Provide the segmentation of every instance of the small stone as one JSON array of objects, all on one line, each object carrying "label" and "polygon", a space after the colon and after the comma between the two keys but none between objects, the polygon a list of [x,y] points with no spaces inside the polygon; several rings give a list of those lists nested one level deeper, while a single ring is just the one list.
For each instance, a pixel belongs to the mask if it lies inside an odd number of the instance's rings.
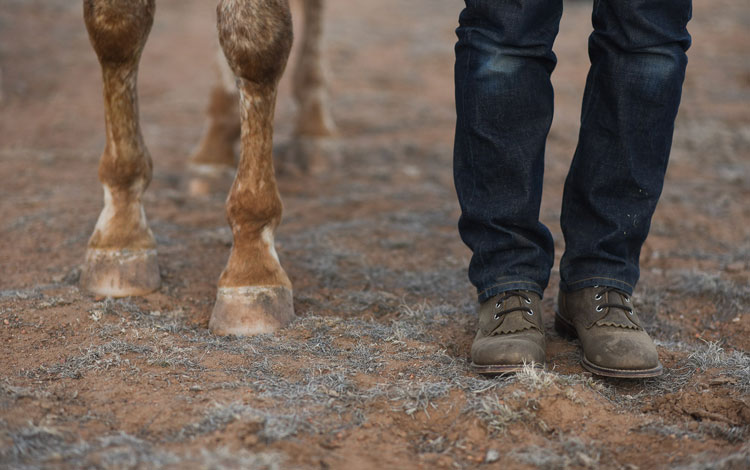
[{"label": "small stone", "polygon": [[500,454],[497,450],[493,449],[489,449],[486,454],[485,459],[484,458],[485,463],[491,463],[495,462],[500,459]]}]

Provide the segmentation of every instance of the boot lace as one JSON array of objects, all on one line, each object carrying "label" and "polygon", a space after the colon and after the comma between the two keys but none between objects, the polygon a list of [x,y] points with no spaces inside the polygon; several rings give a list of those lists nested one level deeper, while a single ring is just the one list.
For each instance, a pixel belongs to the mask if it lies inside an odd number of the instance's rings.
[{"label": "boot lace", "polygon": [[[614,292],[622,296],[628,304],[631,302],[630,296],[626,294],[622,291],[613,287],[603,286],[595,293],[594,299],[598,301],[603,299],[605,295],[611,292]],[[627,305],[620,303],[605,303],[597,305],[596,310],[597,312],[601,312],[608,308],[615,308],[623,310],[629,315],[633,316],[633,310],[632,306]],[[601,286],[595,286],[595,288],[599,288]]]},{"label": "boot lace", "polygon": [[[534,312],[530,306],[532,302],[530,297],[522,291],[512,290],[504,293],[497,301],[494,308],[501,308],[501,307],[505,301],[514,297],[520,297],[523,301],[520,306],[515,306],[495,313],[494,318],[495,320],[499,320],[502,316],[515,311],[522,311],[527,313],[528,315],[533,316]],[[529,306],[523,306],[524,303]]]}]

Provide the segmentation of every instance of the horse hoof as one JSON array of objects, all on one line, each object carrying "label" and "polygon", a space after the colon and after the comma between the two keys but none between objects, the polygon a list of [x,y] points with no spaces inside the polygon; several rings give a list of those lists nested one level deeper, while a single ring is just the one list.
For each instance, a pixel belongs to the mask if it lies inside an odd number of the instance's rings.
[{"label": "horse hoof", "polygon": [[270,333],[286,326],[295,319],[293,303],[292,290],[283,286],[249,286],[245,287],[219,287],[217,297],[209,324],[209,328],[212,333],[219,335],[228,335],[249,336],[266,333]]},{"label": "horse hoof", "polygon": [[156,249],[121,250],[88,248],[82,269],[80,282],[83,288],[97,295],[111,297],[141,296],[150,293],[158,289],[161,284]]}]

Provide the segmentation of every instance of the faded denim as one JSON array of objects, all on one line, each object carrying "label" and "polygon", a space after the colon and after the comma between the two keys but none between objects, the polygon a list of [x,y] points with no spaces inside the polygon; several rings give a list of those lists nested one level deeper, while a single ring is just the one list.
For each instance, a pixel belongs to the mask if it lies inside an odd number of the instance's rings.
[{"label": "faded denim", "polygon": [[[686,27],[691,15],[691,0],[595,0],[593,7],[593,32],[589,39],[590,69],[585,88],[578,145],[565,185],[560,219],[566,246],[560,266],[561,288],[566,291],[597,285],[612,286],[631,294],[639,276],[639,256],[662,188],[685,74],[690,37]],[[454,153],[454,180],[462,212],[459,222],[460,236],[473,252],[468,274],[482,301],[507,290],[526,289],[542,294],[548,283],[555,249],[549,230],[539,221],[544,165],[545,142],[553,116],[553,89],[549,78],[558,60],[552,50],[562,12],[562,0],[466,0],[457,31],[455,76],[457,119]]]}]

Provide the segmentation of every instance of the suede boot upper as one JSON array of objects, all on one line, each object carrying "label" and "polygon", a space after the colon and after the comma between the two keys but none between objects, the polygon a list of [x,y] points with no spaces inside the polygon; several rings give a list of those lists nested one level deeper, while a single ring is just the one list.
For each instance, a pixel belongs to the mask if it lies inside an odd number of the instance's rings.
[{"label": "suede boot upper", "polygon": [[527,291],[509,291],[493,297],[481,304],[479,312],[479,327],[471,349],[472,365],[478,372],[491,373],[510,372],[522,368],[524,364],[543,364],[545,360],[545,339],[542,324],[540,298],[537,294]]},{"label": "suede boot upper", "polygon": [[561,291],[559,296],[556,325],[579,337],[583,350],[583,365],[596,374],[622,377],[659,375],[662,369],[654,343],[646,332],[633,306],[631,296],[615,288],[595,286],[566,293]]}]

